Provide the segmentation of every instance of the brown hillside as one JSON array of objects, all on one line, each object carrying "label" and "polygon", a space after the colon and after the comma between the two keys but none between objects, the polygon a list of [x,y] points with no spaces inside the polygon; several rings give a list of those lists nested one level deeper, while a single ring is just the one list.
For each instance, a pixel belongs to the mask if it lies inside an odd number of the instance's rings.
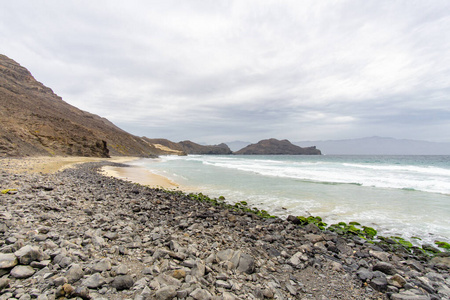
[{"label": "brown hillside", "polygon": [[122,130],[107,120],[98,116],[78,109],[65,102],[50,89],[34,79],[29,71],[4,55],[0,55],[0,156],[51,155],[69,155],[107,157],[109,155],[150,156],[158,153],[155,147],[147,142]]},{"label": "brown hillside", "polygon": [[266,140],[262,140],[255,144],[248,145],[248,146],[234,153],[236,154],[241,155],[321,155],[321,151],[314,146],[304,148],[294,145],[287,140],[268,139]]},{"label": "brown hillside", "polygon": [[195,143],[191,141],[183,141],[176,143],[166,139],[150,139],[144,137],[145,140],[155,145],[162,145],[169,148],[180,152],[186,154],[207,154],[221,155],[232,154],[232,152],[227,145],[223,143],[218,145],[202,145]]}]

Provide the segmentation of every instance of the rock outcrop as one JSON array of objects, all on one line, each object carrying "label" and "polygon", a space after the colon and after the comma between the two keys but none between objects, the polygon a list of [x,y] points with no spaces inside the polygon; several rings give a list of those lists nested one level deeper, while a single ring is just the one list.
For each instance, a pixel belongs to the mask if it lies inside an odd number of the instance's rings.
[{"label": "rock outcrop", "polygon": [[28,70],[4,55],[0,55],[0,157],[5,156],[63,155],[81,156],[107,157],[111,155],[147,156],[158,153],[156,148],[142,139],[125,132],[106,119],[79,109],[65,102],[50,89],[37,81]]},{"label": "rock outcrop", "polygon": [[191,141],[182,141],[177,143],[170,141],[166,139],[155,139],[143,138],[154,145],[161,145],[168,148],[187,154],[196,154],[201,155],[199,154],[214,155],[223,155],[232,154],[232,152],[226,144],[222,143],[218,145],[202,145],[195,143]]},{"label": "rock outcrop", "polygon": [[236,154],[241,155],[321,155],[321,151],[314,146],[304,148],[294,145],[287,140],[268,139],[266,140],[262,140],[255,144],[248,145],[248,146],[234,153]]}]

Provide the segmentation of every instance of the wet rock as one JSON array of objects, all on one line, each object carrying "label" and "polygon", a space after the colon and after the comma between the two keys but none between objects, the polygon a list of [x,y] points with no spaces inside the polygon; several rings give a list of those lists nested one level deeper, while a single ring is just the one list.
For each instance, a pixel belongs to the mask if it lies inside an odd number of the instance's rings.
[{"label": "wet rock", "polygon": [[373,278],[370,282],[370,286],[376,290],[380,292],[385,292],[387,289],[388,283],[386,278],[384,277],[375,277],[377,278]]},{"label": "wet rock", "polygon": [[398,288],[403,288],[407,282],[406,282],[405,278],[398,274],[395,274],[395,275],[388,279],[388,283]]},{"label": "wet rock", "polygon": [[396,274],[396,270],[394,266],[392,264],[384,262],[379,262],[373,266],[373,270],[376,271],[380,271],[384,273],[385,274],[392,275]]},{"label": "wet rock", "polygon": [[372,272],[365,268],[360,268],[357,272],[357,276],[358,276],[360,280],[364,281],[368,281],[372,279],[373,277],[373,272]]}]

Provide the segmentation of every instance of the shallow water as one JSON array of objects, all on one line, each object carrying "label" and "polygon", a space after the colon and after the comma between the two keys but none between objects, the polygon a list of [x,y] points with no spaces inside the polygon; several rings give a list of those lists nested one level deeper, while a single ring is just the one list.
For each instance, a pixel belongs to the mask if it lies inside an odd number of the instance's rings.
[{"label": "shallow water", "polygon": [[146,159],[132,163],[145,167],[178,183],[183,187],[189,187],[213,197],[223,196],[231,203],[246,201],[252,206],[267,210],[271,214],[284,217],[290,214],[297,215],[320,215],[328,224],[354,221],[377,228],[380,234],[387,236],[398,235],[408,238],[414,236],[422,237],[423,242],[433,243],[436,239],[449,242],[450,232],[450,156],[234,156],[217,156],[193,155],[188,157],[167,156],[154,160]]}]

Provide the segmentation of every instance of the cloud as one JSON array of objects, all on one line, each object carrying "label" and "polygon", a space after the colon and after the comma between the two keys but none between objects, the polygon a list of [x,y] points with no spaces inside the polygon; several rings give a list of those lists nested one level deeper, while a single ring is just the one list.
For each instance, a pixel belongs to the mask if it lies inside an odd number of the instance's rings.
[{"label": "cloud", "polygon": [[[396,133],[394,137],[428,139],[430,130],[438,130],[432,135],[434,140],[448,140],[446,133],[450,128],[449,108],[450,40],[445,38],[450,28],[450,4],[446,1],[421,2],[397,1],[342,1],[318,3],[314,1],[191,1],[187,2],[171,1],[27,1],[19,0],[4,3],[0,15],[0,50],[29,69],[37,79],[53,89],[68,102],[80,108],[106,117],[124,129],[138,135],[167,137],[176,140],[190,139],[214,143],[237,139],[253,141],[269,137],[288,138],[292,140],[346,138]],[[388,131],[395,125],[396,131]]]}]

